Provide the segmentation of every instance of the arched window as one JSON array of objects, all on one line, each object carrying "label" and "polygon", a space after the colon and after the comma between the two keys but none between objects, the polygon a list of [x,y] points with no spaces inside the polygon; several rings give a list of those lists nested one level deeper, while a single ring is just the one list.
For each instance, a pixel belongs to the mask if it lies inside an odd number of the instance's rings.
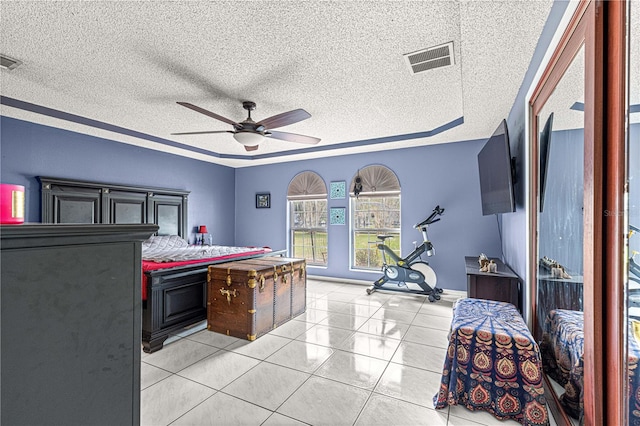
[{"label": "arched window", "polygon": [[304,171],[295,176],[289,184],[287,198],[289,206],[290,228],[290,256],[298,258],[304,258],[311,265],[327,265],[328,254],[327,235],[327,188],[323,179],[316,172]]},{"label": "arched window", "polygon": [[391,235],[393,238],[386,240],[386,244],[400,256],[400,236],[401,222],[400,196],[401,192],[399,180],[393,171],[383,165],[372,165],[361,169],[353,179],[350,186],[351,224],[351,269],[364,269],[379,270],[382,265],[382,257],[375,243],[379,234]]}]

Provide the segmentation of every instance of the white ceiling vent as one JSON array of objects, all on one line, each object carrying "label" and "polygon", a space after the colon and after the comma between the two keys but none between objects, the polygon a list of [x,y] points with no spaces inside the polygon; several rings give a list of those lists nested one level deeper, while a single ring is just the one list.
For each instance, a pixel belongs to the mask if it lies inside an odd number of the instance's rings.
[{"label": "white ceiling vent", "polygon": [[0,68],[2,69],[11,70],[17,68],[21,63],[20,61],[13,59],[10,58],[4,55],[0,55]]},{"label": "white ceiling vent", "polygon": [[450,66],[454,64],[453,47],[453,40],[451,42],[410,53],[404,55],[410,70],[412,74],[420,73],[428,70]]}]

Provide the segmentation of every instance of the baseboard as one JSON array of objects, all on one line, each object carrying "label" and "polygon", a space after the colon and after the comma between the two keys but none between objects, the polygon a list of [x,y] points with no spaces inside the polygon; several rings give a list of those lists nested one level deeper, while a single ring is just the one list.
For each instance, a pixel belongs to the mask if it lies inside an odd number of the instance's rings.
[{"label": "baseboard", "polygon": [[[372,281],[361,280],[342,278],[331,277],[325,276],[320,276],[308,275],[307,278],[312,279],[318,281],[323,281],[335,283],[339,283],[352,284],[364,286],[372,286]],[[467,291],[444,289],[444,295],[451,297],[460,298],[467,298]],[[381,291],[385,291],[382,288]]]},{"label": "baseboard", "polygon": [[319,281],[324,281],[338,283],[356,284],[357,285],[369,286],[372,285],[371,281],[342,278],[329,277],[325,276],[320,276],[308,275],[307,278]]}]

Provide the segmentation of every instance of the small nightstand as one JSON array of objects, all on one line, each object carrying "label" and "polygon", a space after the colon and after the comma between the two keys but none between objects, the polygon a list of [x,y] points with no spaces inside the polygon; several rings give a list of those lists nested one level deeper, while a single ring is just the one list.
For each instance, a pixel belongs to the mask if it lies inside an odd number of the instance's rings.
[{"label": "small nightstand", "polygon": [[467,280],[467,296],[473,298],[500,301],[512,303],[522,313],[520,298],[520,281],[518,276],[506,265],[500,260],[495,258],[491,259],[497,264],[497,273],[491,273],[480,272],[479,269],[478,257],[466,256],[465,261]]}]

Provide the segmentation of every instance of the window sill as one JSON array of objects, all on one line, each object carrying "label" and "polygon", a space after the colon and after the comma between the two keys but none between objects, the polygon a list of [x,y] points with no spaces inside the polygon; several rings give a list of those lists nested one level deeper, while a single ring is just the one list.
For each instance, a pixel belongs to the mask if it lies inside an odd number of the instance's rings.
[{"label": "window sill", "polygon": [[328,266],[326,265],[308,264],[307,263],[307,268],[324,269],[328,269]]},{"label": "window sill", "polygon": [[381,269],[377,269],[373,270],[369,269],[363,269],[349,268],[350,273],[351,272],[368,273],[374,274],[378,274],[382,273]]}]

